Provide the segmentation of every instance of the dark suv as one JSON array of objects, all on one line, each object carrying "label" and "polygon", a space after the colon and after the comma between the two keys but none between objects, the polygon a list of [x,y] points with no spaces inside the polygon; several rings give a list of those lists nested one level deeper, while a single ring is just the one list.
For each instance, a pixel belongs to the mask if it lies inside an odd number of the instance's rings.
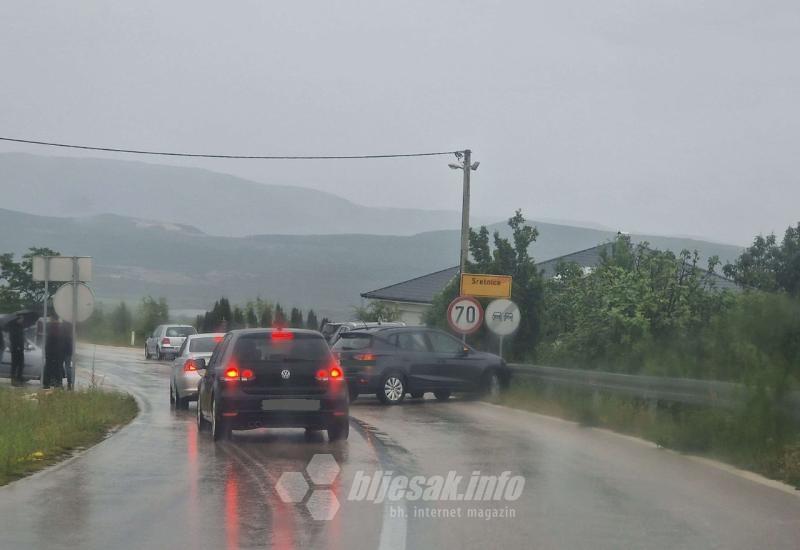
[{"label": "dark suv", "polygon": [[248,329],[233,331],[227,334],[217,347],[206,365],[203,359],[196,359],[197,368],[202,372],[198,393],[197,422],[201,431],[210,426],[214,441],[228,438],[233,430],[242,430],[263,427],[303,427],[310,430],[327,430],[330,441],[347,439],[349,432],[349,409],[347,388],[342,369],[333,356],[321,333],[307,330]]},{"label": "dark suv", "polygon": [[438,400],[447,400],[453,392],[485,393],[495,395],[509,384],[510,370],[499,356],[474,350],[456,338],[442,331],[420,327],[402,327],[398,328],[374,328],[343,333],[332,349],[339,359],[349,386],[351,401],[361,393],[375,393],[380,401],[386,404],[395,404],[401,402],[407,393],[416,398],[422,398],[426,392],[433,392]]}]

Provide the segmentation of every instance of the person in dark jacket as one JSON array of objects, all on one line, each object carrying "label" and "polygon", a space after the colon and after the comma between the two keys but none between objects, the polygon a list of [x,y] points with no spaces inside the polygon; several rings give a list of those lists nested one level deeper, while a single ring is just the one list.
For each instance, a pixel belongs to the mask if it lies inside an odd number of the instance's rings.
[{"label": "person in dark jacket", "polygon": [[23,322],[22,317],[18,317],[8,325],[9,340],[9,344],[11,355],[11,379],[13,385],[19,385],[23,383],[24,358],[25,342]]},{"label": "person in dark jacket", "polygon": [[62,388],[63,378],[63,350],[61,330],[61,324],[56,321],[51,319],[47,325],[47,335],[45,343],[45,364],[43,376],[43,388],[49,388],[53,386],[58,388]]},{"label": "person in dark jacket", "polygon": [[72,362],[73,358],[73,347],[72,324],[68,322],[63,322],[60,327],[61,333],[62,352],[63,364],[63,373],[67,380],[67,386],[69,390],[72,390],[74,386],[74,371]]}]

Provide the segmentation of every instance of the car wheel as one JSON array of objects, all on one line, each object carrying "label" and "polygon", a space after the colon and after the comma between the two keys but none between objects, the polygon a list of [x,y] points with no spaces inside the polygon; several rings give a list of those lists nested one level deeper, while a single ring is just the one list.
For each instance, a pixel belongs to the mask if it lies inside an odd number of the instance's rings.
[{"label": "car wheel", "polygon": [[351,402],[355,401],[358,397],[359,395],[359,391],[357,390],[349,390],[349,398],[350,402]]},{"label": "car wheel", "polygon": [[435,398],[440,401],[448,401],[451,395],[451,391],[447,390],[438,390],[440,391],[435,391],[434,394]]},{"label": "car wheel", "polygon": [[164,355],[157,346],[156,351],[156,356],[157,360],[161,361],[164,359]]},{"label": "car wheel", "polygon": [[345,417],[343,418],[339,418],[327,429],[329,441],[333,442],[338,441],[347,440],[349,435],[349,418]]},{"label": "car wheel", "polygon": [[404,381],[401,375],[393,373],[388,373],[382,380],[380,387],[381,388],[377,393],[377,397],[382,403],[391,405],[400,403],[404,399],[406,391]]},{"label": "car wheel", "polygon": [[499,397],[501,390],[501,385],[499,375],[494,371],[489,371],[485,376],[483,391],[484,398],[495,399]]},{"label": "car wheel", "polygon": [[175,389],[175,398],[176,408],[182,410],[187,410],[189,401],[186,397],[181,397],[178,391],[177,386]]},{"label": "car wheel", "polygon": [[151,357],[148,350],[147,345],[145,345],[144,350],[145,359],[149,361]]},{"label": "car wheel", "polygon": [[215,441],[226,440],[231,438],[231,431],[230,424],[222,418],[221,413],[217,410],[216,399],[212,399],[212,418],[211,425],[212,439]]},{"label": "car wheel", "polygon": [[424,397],[424,392],[412,392],[411,391],[410,396],[415,399],[420,399]]},{"label": "car wheel", "polygon": [[171,381],[170,383],[170,404],[173,405],[176,403],[175,395],[173,389],[173,385]]},{"label": "car wheel", "polygon": [[198,431],[203,432],[208,426],[208,421],[204,419],[201,409],[200,404],[199,398],[198,397],[197,415],[196,413]]}]

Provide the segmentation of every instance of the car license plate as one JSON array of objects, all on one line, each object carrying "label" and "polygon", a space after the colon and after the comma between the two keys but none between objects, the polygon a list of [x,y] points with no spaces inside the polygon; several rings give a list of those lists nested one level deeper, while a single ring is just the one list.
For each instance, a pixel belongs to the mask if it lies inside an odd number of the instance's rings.
[{"label": "car license plate", "polygon": [[313,399],[271,399],[262,401],[262,410],[267,411],[318,411],[320,408],[320,401]]}]

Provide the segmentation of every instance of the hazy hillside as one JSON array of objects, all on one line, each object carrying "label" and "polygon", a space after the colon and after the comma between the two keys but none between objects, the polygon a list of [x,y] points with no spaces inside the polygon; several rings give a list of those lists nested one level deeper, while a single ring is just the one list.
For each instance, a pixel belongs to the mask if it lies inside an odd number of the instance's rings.
[{"label": "hazy hillside", "polygon": [[[238,238],[208,236],[193,227],[142,221],[114,215],[105,215],[79,219],[43,217],[0,209],[0,252],[22,253],[28,246],[49,246],[63,253],[95,256],[96,265],[94,287],[99,297],[105,299],[136,299],[147,294],[166,296],[174,308],[203,308],[223,293],[237,302],[260,295],[269,299],[278,299],[291,306],[318,307],[324,314],[347,315],[360,300],[359,293],[457,264],[459,236],[457,231],[436,231],[409,236],[351,235],[304,236],[273,235]],[[541,260],[593,246],[613,236],[612,232],[550,224],[536,223],[542,235],[532,249],[534,256]],[[704,255],[717,254],[724,259],[733,259],[740,250],[731,246],[662,237],[645,237],[661,248],[698,248]]]},{"label": "hazy hillside", "polygon": [[0,154],[0,207],[46,216],[88,216],[108,213],[201,226],[209,235],[242,236],[256,234],[308,234],[363,233],[393,235],[409,235],[424,231],[460,228],[460,212],[366,207],[353,203],[336,195],[306,188],[262,184],[233,176],[196,168],[169,166],[130,161],[55,157],[13,153]]}]

